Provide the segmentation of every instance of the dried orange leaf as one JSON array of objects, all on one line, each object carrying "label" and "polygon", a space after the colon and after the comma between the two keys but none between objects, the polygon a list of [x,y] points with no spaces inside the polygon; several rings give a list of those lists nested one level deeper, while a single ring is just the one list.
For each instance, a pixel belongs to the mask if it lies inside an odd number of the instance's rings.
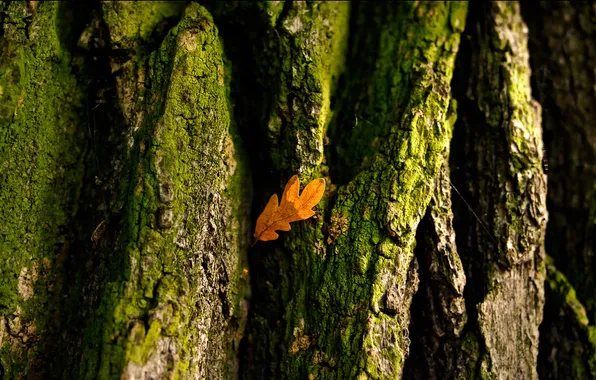
[{"label": "dried orange leaf", "polygon": [[312,208],[317,205],[324,193],[325,187],[325,180],[321,178],[311,181],[299,195],[299,179],[297,175],[294,175],[285,186],[281,201],[278,205],[278,198],[276,194],[271,197],[264,210],[258,218],[254,235],[257,240],[268,241],[277,239],[279,235],[274,231],[289,231],[291,228],[289,223],[307,219],[315,214]]}]

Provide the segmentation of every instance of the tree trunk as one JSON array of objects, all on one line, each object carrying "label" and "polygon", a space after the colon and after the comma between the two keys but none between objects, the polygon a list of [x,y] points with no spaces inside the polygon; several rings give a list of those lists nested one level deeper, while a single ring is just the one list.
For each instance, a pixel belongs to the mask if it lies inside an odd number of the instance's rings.
[{"label": "tree trunk", "polygon": [[547,299],[541,333],[539,364],[540,376],[545,379],[572,378],[596,378],[596,258],[596,137],[596,102],[594,62],[596,58],[595,26],[596,6],[592,3],[540,3],[539,9],[524,9],[530,28],[531,63],[534,71],[533,86],[537,98],[543,106],[544,139],[549,165],[548,207],[550,215],[546,237],[546,250],[551,257],[547,265],[548,279],[546,283]]},{"label": "tree trunk", "polygon": [[[594,248],[596,157],[593,57],[596,8],[588,4],[556,3],[531,7],[515,2],[474,3],[456,2],[194,2],[182,1],[0,2],[0,378],[160,379],[164,378],[417,379],[470,378],[596,378],[595,274]],[[314,217],[295,223],[275,241],[250,243],[255,221],[267,202],[296,173],[303,187],[310,180],[324,177],[327,189]]]}]

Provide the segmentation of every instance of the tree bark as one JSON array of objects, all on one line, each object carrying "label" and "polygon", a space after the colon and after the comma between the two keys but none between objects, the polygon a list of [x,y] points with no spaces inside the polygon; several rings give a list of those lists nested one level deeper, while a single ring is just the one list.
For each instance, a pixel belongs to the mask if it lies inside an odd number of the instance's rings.
[{"label": "tree bark", "polygon": [[[167,378],[414,379],[596,378],[596,331],[594,327],[594,154],[592,40],[595,8],[585,3],[542,4],[536,10],[517,2],[470,3],[462,2],[196,2],[184,1],[0,2],[0,378],[163,379]],[[303,186],[312,179],[324,177],[327,189],[314,217],[295,223],[275,241],[250,243],[254,222],[268,201],[296,173]]]},{"label": "tree bark", "polygon": [[49,342],[59,335],[60,324],[56,317],[60,312],[61,295],[64,290],[64,274],[62,268],[72,246],[74,231],[70,223],[77,209],[84,169],[84,159],[87,149],[84,110],[86,92],[84,79],[74,74],[80,67],[67,46],[72,36],[66,25],[73,15],[58,3],[13,3],[1,2],[0,6],[2,30],[0,50],[0,205],[0,333],[1,371],[8,379],[17,375],[37,374],[42,372]]},{"label": "tree bark", "polygon": [[594,130],[596,94],[592,85],[596,79],[592,64],[596,58],[595,29],[596,8],[590,3],[561,2],[551,4],[543,3],[536,9],[524,8],[530,28],[530,41],[531,63],[535,72],[533,86],[537,98],[543,106],[544,139],[549,168],[548,205],[550,216],[546,238],[546,251],[552,257],[547,266],[548,279],[546,283],[547,297],[544,322],[541,327],[539,366],[540,376],[545,379],[566,378],[596,378],[596,293],[594,253],[596,249],[595,231],[596,219],[596,135]]}]

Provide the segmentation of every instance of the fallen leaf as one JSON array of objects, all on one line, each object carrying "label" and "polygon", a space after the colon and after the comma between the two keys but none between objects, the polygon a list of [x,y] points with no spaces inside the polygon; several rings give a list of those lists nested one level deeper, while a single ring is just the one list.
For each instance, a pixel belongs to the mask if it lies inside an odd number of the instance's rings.
[{"label": "fallen leaf", "polygon": [[277,194],[272,195],[263,211],[257,220],[254,236],[256,239],[254,245],[258,240],[267,241],[276,240],[279,236],[275,231],[288,231],[292,228],[289,223],[307,219],[313,216],[315,213],[312,209],[320,200],[324,194],[325,186],[325,180],[321,178],[311,181],[299,195],[299,179],[297,175],[294,175],[285,186],[281,201],[279,204]]}]

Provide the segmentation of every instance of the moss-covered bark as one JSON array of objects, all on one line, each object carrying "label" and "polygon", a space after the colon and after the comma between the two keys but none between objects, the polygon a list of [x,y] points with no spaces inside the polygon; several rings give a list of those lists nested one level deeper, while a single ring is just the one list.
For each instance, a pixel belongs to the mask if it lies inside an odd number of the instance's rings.
[{"label": "moss-covered bark", "polygon": [[[533,87],[544,106],[552,181],[550,197],[556,219],[548,231],[553,260],[545,262],[543,244],[547,216],[540,108],[531,98],[527,31],[517,2],[474,3],[458,2],[206,2],[204,6],[192,1],[0,2],[0,378],[327,378],[331,379],[484,378],[589,377],[596,369],[595,331],[588,318],[593,312],[593,146],[591,125],[594,76],[588,61],[594,52],[592,41],[576,38],[593,34],[593,6],[541,4],[539,16],[528,17],[533,35],[534,69],[544,63],[551,74],[547,97],[540,76]],[[323,176],[328,188],[314,218],[294,223],[278,240],[249,246],[250,226],[269,198],[297,173],[302,183]],[[545,266],[547,277],[548,314],[540,330],[541,354],[537,372],[538,338],[544,300]],[[548,56],[539,42],[552,49],[563,45],[566,59]],[[568,263],[561,263],[565,251],[576,252]]]},{"label": "moss-covered bark", "polygon": [[[198,5],[181,2],[105,2],[80,36],[69,36],[68,15],[71,4],[24,2],[1,5],[3,33],[1,62],[2,132],[0,143],[2,168],[2,274],[0,347],[2,351],[0,373],[7,378],[86,378],[204,377],[230,377],[238,371],[237,351],[248,308],[248,273],[245,252],[248,244],[249,176],[242,154],[242,145],[232,119],[229,92],[230,76],[217,32],[209,13]],[[75,69],[81,82],[89,74],[82,58],[75,62],[70,58],[78,37],[78,47],[98,61],[108,57],[116,92],[101,100],[100,92],[111,92],[110,83],[93,84],[99,94],[89,94],[73,73]],[[112,116],[96,116],[95,109],[110,99],[118,103],[102,109]],[[45,350],[55,345],[60,350],[51,361]],[[115,122],[115,127],[94,124],[96,120]],[[79,193],[86,197],[77,211]]]},{"label": "moss-covered bark", "polygon": [[70,224],[75,213],[82,181],[85,127],[83,116],[85,85],[75,77],[81,61],[74,61],[70,52],[69,15],[65,5],[57,2],[0,2],[0,9],[0,169],[0,370],[6,378],[24,378],[26,373],[33,377],[44,375],[48,358],[44,353],[44,348],[51,346],[57,332],[60,311],[58,307],[62,286],[62,265],[70,251],[72,228]]},{"label": "moss-covered bark", "polygon": [[[236,353],[247,310],[247,279],[244,249],[247,245],[247,216],[250,193],[244,190],[249,177],[239,151],[240,143],[231,119],[228,92],[229,80],[217,31],[208,12],[197,4],[190,4],[156,50],[149,53],[143,43],[147,27],[159,23],[148,16],[161,17],[176,14],[179,3],[106,3],[103,7],[105,20],[114,47],[129,49],[130,59],[120,67],[112,59],[112,69],[116,71],[118,97],[128,130],[130,151],[125,163],[129,167],[120,191],[124,201],[121,223],[114,244],[118,254],[112,264],[112,274],[103,288],[100,307],[86,332],[81,376],[85,378],[123,377],[138,379],[151,377],[212,378],[230,377],[237,370]],[[145,15],[138,19],[130,19],[129,14]],[[94,328],[93,323],[103,325],[101,329]]]},{"label": "moss-covered bark", "polygon": [[404,372],[404,378],[429,379],[442,379],[459,377],[473,377],[473,371],[468,366],[469,360],[475,353],[461,356],[460,349],[462,333],[467,321],[466,307],[464,293],[466,278],[463,266],[456,247],[456,236],[453,224],[450,175],[448,160],[449,151],[445,150],[445,158],[428,210],[417,231],[417,245],[415,251],[420,264],[420,288],[413,301],[411,318],[410,351]]},{"label": "moss-covered bark", "polygon": [[[372,115],[375,104],[385,111],[380,114],[381,126],[370,132],[380,140],[373,147],[368,163],[348,185],[338,188],[333,175],[328,176],[327,157],[323,151],[326,141],[333,145],[340,137],[326,139],[325,131],[334,136],[351,135],[353,125],[341,123],[330,113],[339,110],[353,116],[357,100],[365,97],[369,84],[358,80],[358,64],[344,63],[343,40],[347,39],[349,5],[343,3],[287,3],[279,13],[270,7],[252,9],[265,21],[255,34],[268,49],[253,52],[256,62],[267,62],[270,71],[255,69],[261,85],[275,96],[261,107],[268,130],[260,130],[272,148],[272,156],[261,158],[279,183],[263,186],[263,199],[298,171],[304,181],[323,174],[330,190],[320,206],[322,216],[298,225],[279,242],[257,245],[253,251],[254,305],[248,337],[247,377],[278,376],[290,378],[338,378],[367,377],[392,378],[400,374],[407,351],[407,330],[410,300],[416,288],[415,264],[412,260],[416,227],[430,200],[432,189],[450,137],[452,123],[446,119],[450,98],[449,86],[459,39],[465,20],[465,4],[406,4],[352,8],[352,20],[372,26],[356,34],[364,46],[369,32],[381,37],[381,43],[362,52],[356,50],[346,53],[371,71],[361,73],[375,79],[368,93],[374,95],[361,110]],[[334,91],[333,80],[346,65],[345,84]],[[219,9],[222,22],[229,22],[237,8]],[[358,142],[364,146],[373,141],[367,136]],[[333,110],[331,98],[343,104]],[[364,122],[359,128],[372,128]]]},{"label": "moss-covered bark", "polygon": [[577,297],[575,290],[565,276],[555,267],[553,258],[547,257],[546,264],[547,275],[546,288],[546,297],[547,301],[544,310],[544,320],[540,329],[541,349],[538,366],[539,375],[541,379],[594,379],[596,375],[596,327],[590,325],[585,309]]},{"label": "moss-covered bark", "polygon": [[[408,350],[409,306],[417,284],[416,262],[413,258],[416,229],[429,203],[450,138],[453,119],[447,119],[450,100],[450,83],[460,35],[465,23],[466,3],[402,3],[398,6],[376,9],[374,16],[379,18],[381,45],[380,58],[371,76],[382,84],[377,102],[370,102],[370,106],[385,110],[375,122],[379,123],[374,151],[359,173],[345,186],[339,188],[328,226],[332,238],[326,253],[326,265],[320,274],[313,270],[312,277],[321,279],[320,288],[311,297],[318,300],[316,308],[306,306],[305,314],[310,316],[314,335],[319,335],[319,349],[337,361],[337,373],[344,376],[357,376],[361,378],[392,378],[400,376]],[[371,114],[367,107],[360,105],[362,113]],[[346,125],[335,125],[343,129]]]},{"label": "moss-covered bark", "polygon": [[546,178],[542,168],[542,137],[539,106],[531,97],[529,60],[527,44],[527,28],[521,18],[519,4],[511,2],[496,2],[483,5],[477,4],[472,8],[468,25],[471,40],[462,49],[459,80],[463,82],[458,97],[460,111],[452,145],[454,183],[468,203],[456,198],[455,227],[458,247],[467,276],[465,296],[469,314],[467,332],[470,336],[462,342],[462,348],[476,338],[478,344],[478,359],[474,376],[485,378],[537,378],[536,365],[538,350],[538,327],[542,319],[544,268],[544,254],[543,241],[547,219],[546,204]]}]

